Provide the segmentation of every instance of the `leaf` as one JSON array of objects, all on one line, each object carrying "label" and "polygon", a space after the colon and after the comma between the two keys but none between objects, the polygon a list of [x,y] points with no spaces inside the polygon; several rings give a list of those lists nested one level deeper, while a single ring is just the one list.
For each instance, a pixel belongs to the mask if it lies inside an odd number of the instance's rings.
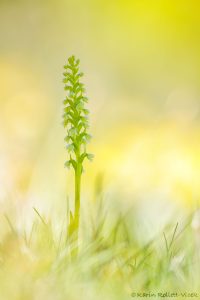
[{"label": "leaf", "polygon": [[73,65],[75,61],[75,56],[73,54],[72,56],[68,58],[68,62]]},{"label": "leaf", "polygon": [[88,115],[89,114],[89,110],[84,108],[84,109],[81,110],[83,111],[85,115]]},{"label": "leaf", "polygon": [[68,77],[66,80],[68,81],[66,82],[70,82],[73,89],[74,81],[72,78]]},{"label": "leaf", "polygon": [[63,124],[64,128],[66,128],[68,124],[68,119],[64,119]]},{"label": "leaf", "polygon": [[82,77],[84,75],[81,71],[81,73],[78,73],[74,78],[75,81],[79,81],[77,80]]},{"label": "leaf", "polygon": [[80,62],[80,59],[77,59],[76,62],[76,66],[78,66]]},{"label": "leaf", "polygon": [[72,111],[71,112],[69,108],[67,112],[66,111],[64,115],[66,115],[64,116],[70,119],[71,116],[71,120],[73,124],[74,117],[74,113]]},{"label": "leaf", "polygon": [[74,66],[72,65],[68,65],[68,67],[67,68],[71,70],[72,74],[74,70]]},{"label": "leaf", "polygon": [[86,123],[83,123],[83,127],[86,129],[90,128],[89,127],[89,126],[88,122],[84,122]]},{"label": "leaf", "polygon": [[72,87],[68,85],[65,85],[64,89],[68,91],[71,91]]},{"label": "leaf", "polygon": [[86,97],[82,97],[82,100],[87,103],[88,102],[88,98]]},{"label": "leaf", "polygon": [[79,69],[78,68],[74,68],[73,70],[73,74],[76,75],[77,74]]},{"label": "leaf", "polygon": [[88,160],[93,161],[94,157],[94,155],[92,154],[87,153],[86,156],[88,159]]},{"label": "leaf", "polygon": [[76,105],[76,109],[80,111],[81,110],[82,110],[84,106],[82,102],[80,102]]},{"label": "leaf", "polygon": [[88,121],[88,117],[86,116],[80,116],[80,121],[81,119],[83,123],[87,123]]},{"label": "leaf", "polygon": [[69,169],[70,169],[71,161],[69,160],[65,162],[64,167],[65,167]]},{"label": "leaf", "polygon": [[67,98],[63,100],[63,104],[66,105],[68,103],[68,99]]},{"label": "leaf", "polygon": [[88,155],[87,154],[85,151],[80,157],[80,162],[83,162],[84,158]]},{"label": "leaf", "polygon": [[86,133],[85,135],[85,139],[88,141],[90,141],[92,137],[91,135]]},{"label": "leaf", "polygon": [[84,123],[83,125],[83,122],[79,122],[78,126],[78,130],[80,133],[80,131],[83,127]]},{"label": "leaf", "polygon": [[74,151],[74,144],[72,143],[73,144],[68,144],[66,147],[69,153],[73,151]]},{"label": "leaf", "polygon": [[72,141],[72,137],[68,135],[66,137],[65,135],[64,141],[68,143],[70,142],[71,139]]},{"label": "leaf", "polygon": [[90,142],[91,138],[91,135],[86,133],[87,132],[83,132],[82,134],[81,132],[80,138],[81,139],[79,139],[81,143],[86,145],[86,144]]},{"label": "leaf", "polygon": [[72,100],[70,99],[68,99],[68,102],[70,105],[72,109],[74,106],[74,104]]},{"label": "leaf", "polygon": [[79,82],[76,82],[73,86],[73,90],[76,91],[76,89],[79,85]]},{"label": "leaf", "polygon": [[75,160],[73,159],[71,159],[71,163],[74,169],[75,170],[77,166],[77,164]]},{"label": "leaf", "polygon": [[74,137],[77,133],[77,129],[75,127],[71,127],[73,128],[70,128],[68,133],[69,133],[70,136]]},{"label": "leaf", "polygon": [[72,75],[68,72],[64,72],[63,75],[63,76],[67,77]]},{"label": "leaf", "polygon": [[64,108],[64,110],[67,114],[71,109],[71,108],[72,107],[68,106]]}]

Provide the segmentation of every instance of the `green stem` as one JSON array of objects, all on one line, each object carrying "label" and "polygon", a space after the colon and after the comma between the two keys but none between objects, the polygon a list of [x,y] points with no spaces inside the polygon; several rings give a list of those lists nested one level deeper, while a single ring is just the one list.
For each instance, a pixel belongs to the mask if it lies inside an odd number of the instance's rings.
[{"label": "green stem", "polygon": [[73,247],[72,256],[74,258],[76,258],[78,254],[78,246],[79,232],[80,214],[80,199],[81,185],[81,181],[82,165],[83,164],[79,163],[79,157],[77,157],[77,166],[75,170],[75,198],[74,217],[74,240],[73,238],[74,243]]},{"label": "green stem", "polygon": [[77,164],[77,167],[75,171],[75,215],[77,235],[78,237],[79,226],[80,210],[80,198],[81,182],[81,164]]}]

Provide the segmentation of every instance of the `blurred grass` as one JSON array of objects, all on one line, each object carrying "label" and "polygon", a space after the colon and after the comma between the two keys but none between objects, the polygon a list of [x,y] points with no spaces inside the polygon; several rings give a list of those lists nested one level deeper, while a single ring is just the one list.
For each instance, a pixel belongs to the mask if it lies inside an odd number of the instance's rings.
[{"label": "blurred grass", "polygon": [[[162,292],[167,291],[172,292],[189,291],[196,292],[200,291],[199,281],[200,277],[199,271],[200,260],[199,253],[200,239],[199,222],[194,223],[194,212],[190,216],[176,213],[173,218],[169,220],[164,227],[160,227],[157,234],[151,239],[141,240],[142,229],[144,225],[143,219],[137,217],[137,211],[136,207],[126,209],[110,202],[106,204],[101,196],[94,204],[89,206],[82,219],[82,226],[79,255],[76,260],[71,260],[70,251],[70,242],[67,236],[67,215],[63,213],[62,224],[59,229],[53,222],[50,216],[42,216],[38,210],[34,207],[35,217],[29,232],[24,228],[18,230],[13,220],[7,214],[5,220],[1,219],[5,231],[1,234],[0,255],[0,283],[1,299],[15,300],[40,299],[87,299],[130,299],[132,292]],[[176,223],[176,218],[181,221]]]}]

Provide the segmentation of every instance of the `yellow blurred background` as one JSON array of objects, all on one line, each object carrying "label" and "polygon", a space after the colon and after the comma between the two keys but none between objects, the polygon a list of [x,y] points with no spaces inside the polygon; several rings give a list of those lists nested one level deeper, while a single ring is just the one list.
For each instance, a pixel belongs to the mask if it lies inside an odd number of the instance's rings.
[{"label": "yellow blurred background", "polygon": [[94,185],[102,173],[104,193],[109,197],[115,197],[128,202],[142,201],[167,200],[188,206],[197,207],[200,195],[200,75],[200,2],[193,0],[151,0],[114,0],[109,1],[101,0],[54,0],[50,1],[0,0],[0,174],[0,203],[3,211],[9,206],[20,211],[26,210],[35,206],[39,209],[48,211],[53,207],[62,207],[67,195],[73,196],[73,172],[63,168],[67,153],[64,147],[64,130],[62,126],[62,102],[64,95],[62,80],[63,67],[71,53],[80,58],[82,70],[85,74],[84,81],[89,99],[91,131],[93,138],[89,148],[95,155],[94,163],[86,163],[82,184],[83,197],[92,201],[94,197]]}]

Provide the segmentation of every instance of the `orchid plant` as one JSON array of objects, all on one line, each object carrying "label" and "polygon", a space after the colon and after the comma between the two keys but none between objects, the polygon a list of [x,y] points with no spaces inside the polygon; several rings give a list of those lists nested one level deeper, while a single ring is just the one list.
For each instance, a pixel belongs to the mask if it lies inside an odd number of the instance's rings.
[{"label": "orchid plant", "polygon": [[87,145],[91,138],[91,136],[88,132],[89,125],[88,120],[89,110],[85,106],[89,99],[85,95],[85,91],[84,84],[80,81],[84,74],[79,71],[80,60],[75,58],[75,55],[68,58],[68,63],[64,66],[65,72],[63,73],[64,77],[63,81],[65,85],[64,88],[67,93],[66,97],[64,100],[64,105],[63,124],[66,131],[65,141],[68,154],[68,159],[65,163],[65,167],[74,169],[75,177],[74,179],[75,183],[75,192],[74,213],[70,212],[69,236],[73,236],[73,240],[77,245],[78,241],[78,236],[80,220],[80,208],[81,186],[81,180],[83,169],[83,163],[85,159],[91,160],[93,159],[93,155],[87,152]]}]

